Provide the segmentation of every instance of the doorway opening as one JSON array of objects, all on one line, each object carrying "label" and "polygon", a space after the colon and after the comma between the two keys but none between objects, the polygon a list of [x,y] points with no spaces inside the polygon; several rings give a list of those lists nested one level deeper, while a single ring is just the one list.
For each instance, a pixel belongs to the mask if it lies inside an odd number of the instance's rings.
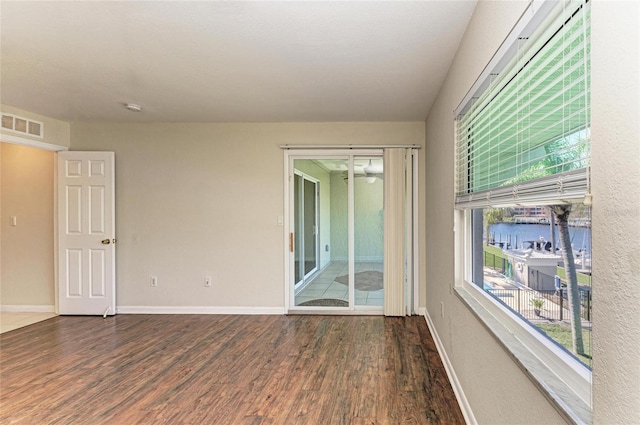
[{"label": "doorway opening", "polygon": [[0,332],[8,331],[55,316],[55,265],[54,248],[55,240],[54,211],[54,171],[55,153],[38,147],[0,141],[0,148],[0,194],[0,209],[1,225],[0,234],[2,282],[0,289]]}]

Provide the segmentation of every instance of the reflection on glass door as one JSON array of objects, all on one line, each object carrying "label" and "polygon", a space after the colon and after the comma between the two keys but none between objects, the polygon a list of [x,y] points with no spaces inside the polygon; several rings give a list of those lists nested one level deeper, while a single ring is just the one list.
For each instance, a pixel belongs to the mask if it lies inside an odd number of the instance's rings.
[{"label": "reflection on glass door", "polygon": [[[346,174],[349,162],[348,157],[334,159],[297,159],[293,160],[294,176],[294,262],[295,272],[294,305],[308,307],[348,307],[349,295],[349,273],[348,263],[349,255],[348,232],[348,196]],[[312,209],[316,211],[315,222],[302,211]],[[316,196],[312,201],[309,196],[314,186]],[[308,242],[313,234],[314,245]],[[305,265],[301,264],[305,257]]]},{"label": "reflection on glass door", "polygon": [[354,281],[355,305],[364,306],[383,306],[384,299],[383,292],[383,269],[384,251],[383,242],[384,220],[384,184],[383,159],[379,157],[356,157],[354,161]]},{"label": "reflection on glass door", "polygon": [[295,230],[294,234],[295,276],[295,280],[297,287],[317,271],[318,267],[317,209],[318,187],[318,182],[310,177],[297,172],[294,176],[294,214]]},{"label": "reflection on glass door", "polygon": [[304,253],[302,256],[305,260],[304,265],[304,272],[305,276],[317,270],[317,247],[316,232],[317,228],[316,219],[317,221],[316,200],[317,193],[316,189],[317,183],[304,178],[303,189],[303,200],[304,210],[303,217]]}]

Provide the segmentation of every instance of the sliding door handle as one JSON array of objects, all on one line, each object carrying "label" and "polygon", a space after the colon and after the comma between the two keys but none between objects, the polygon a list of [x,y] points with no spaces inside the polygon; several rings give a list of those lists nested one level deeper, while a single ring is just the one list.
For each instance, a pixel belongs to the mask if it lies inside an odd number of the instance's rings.
[{"label": "sliding door handle", "polygon": [[294,251],[294,234],[292,231],[290,234],[289,242],[290,248],[290,252],[293,253]]}]

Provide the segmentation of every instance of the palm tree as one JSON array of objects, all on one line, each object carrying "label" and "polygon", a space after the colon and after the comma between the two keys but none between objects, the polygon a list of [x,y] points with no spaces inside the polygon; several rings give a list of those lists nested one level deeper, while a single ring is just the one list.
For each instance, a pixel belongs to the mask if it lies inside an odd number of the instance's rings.
[{"label": "palm tree", "polygon": [[489,208],[483,210],[484,234],[489,238],[489,229],[491,225],[502,222],[503,216],[503,208]]},{"label": "palm tree", "polygon": [[567,293],[570,315],[570,321],[572,332],[572,340],[573,350],[576,354],[585,355],[582,334],[582,325],[580,311],[580,300],[577,277],[577,273],[570,238],[568,221],[571,210],[571,205],[555,205],[551,207],[557,223],[562,251],[562,255],[565,268],[567,284]]},{"label": "palm tree", "polygon": [[[588,136],[588,130],[580,130],[567,137],[561,138],[544,145],[545,157],[520,173],[515,177],[504,183],[506,185],[534,179],[536,178],[584,167],[588,158],[586,145],[582,139]],[[577,279],[577,274],[570,237],[568,221],[572,206],[563,204],[550,206],[556,220],[558,228],[567,282],[567,296],[568,300],[572,333],[573,351],[577,354],[584,354],[584,346],[582,336],[582,325],[580,311],[580,297]]]}]

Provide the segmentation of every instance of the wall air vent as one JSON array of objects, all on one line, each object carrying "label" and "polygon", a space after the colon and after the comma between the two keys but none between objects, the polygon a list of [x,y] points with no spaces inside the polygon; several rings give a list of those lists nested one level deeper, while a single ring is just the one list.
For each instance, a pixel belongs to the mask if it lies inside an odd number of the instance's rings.
[{"label": "wall air vent", "polygon": [[29,119],[20,117],[5,113],[2,113],[1,125],[2,129],[11,131],[22,134],[39,138],[43,138],[43,123]]}]

